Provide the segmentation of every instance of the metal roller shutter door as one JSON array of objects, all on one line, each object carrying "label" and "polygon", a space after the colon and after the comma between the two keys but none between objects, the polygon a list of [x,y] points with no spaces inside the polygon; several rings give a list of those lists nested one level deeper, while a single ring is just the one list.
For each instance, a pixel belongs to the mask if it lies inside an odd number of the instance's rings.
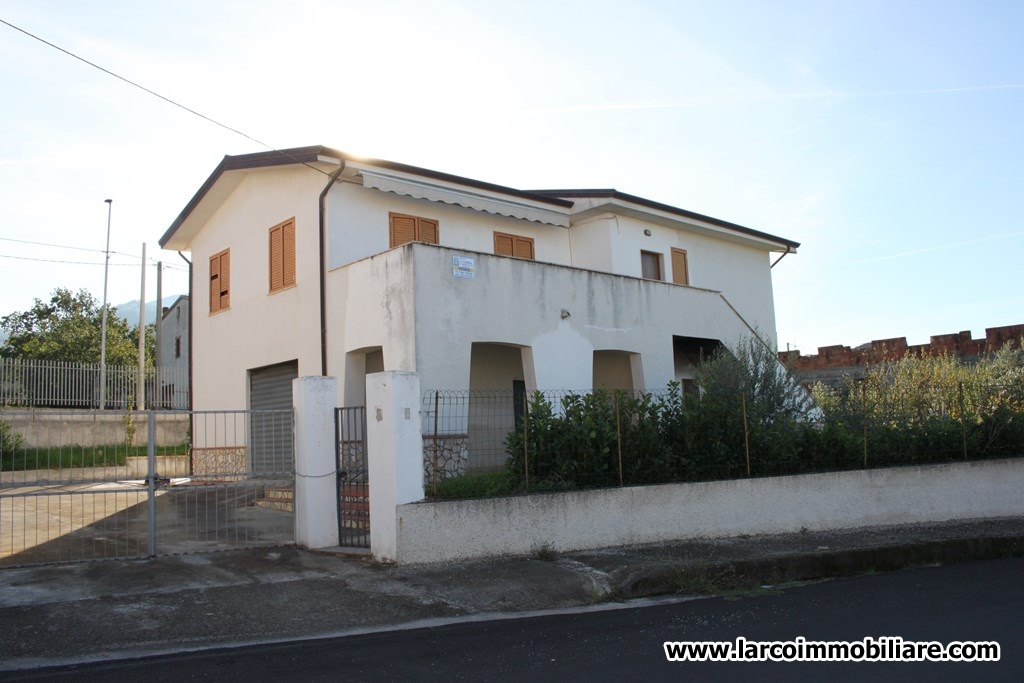
[{"label": "metal roller shutter door", "polygon": [[250,370],[250,408],[254,411],[289,411],[285,413],[253,413],[250,427],[253,473],[287,472],[293,470],[293,455],[292,382],[298,375],[297,360],[284,363]]}]

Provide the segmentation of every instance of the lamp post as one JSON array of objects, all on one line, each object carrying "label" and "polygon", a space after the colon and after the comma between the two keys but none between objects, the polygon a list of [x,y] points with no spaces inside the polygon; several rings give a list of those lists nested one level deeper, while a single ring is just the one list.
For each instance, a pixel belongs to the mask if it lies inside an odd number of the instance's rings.
[{"label": "lamp post", "polygon": [[104,279],[103,297],[101,313],[101,341],[100,396],[100,410],[105,409],[106,389],[106,348],[107,326],[107,296],[109,265],[110,245],[110,235],[112,199],[105,199],[108,206],[108,215],[106,239]]}]

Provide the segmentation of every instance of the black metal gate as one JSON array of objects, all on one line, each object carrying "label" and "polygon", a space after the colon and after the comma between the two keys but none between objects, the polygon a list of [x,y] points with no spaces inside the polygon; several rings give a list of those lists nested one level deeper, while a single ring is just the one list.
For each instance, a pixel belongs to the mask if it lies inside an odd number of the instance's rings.
[{"label": "black metal gate", "polygon": [[344,547],[370,548],[370,536],[369,487],[365,436],[366,428],[366,407],[337,408],[335,417],[337,452],[337,480],[338,504],[339,545]]}]

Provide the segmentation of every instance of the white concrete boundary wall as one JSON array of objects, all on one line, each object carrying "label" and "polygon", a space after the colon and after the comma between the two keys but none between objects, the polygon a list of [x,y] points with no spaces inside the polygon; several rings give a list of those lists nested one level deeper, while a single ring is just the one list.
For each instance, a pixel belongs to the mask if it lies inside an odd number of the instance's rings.
[{"label": "white concrete boundary wall", "polygon": [[397,561],[401,563],[435,562],[492,556],[528,554],[545,545],[559,551],[661,542],[691,538],[849,528],[892,524],[1024,515],[1024,459],[992,461],[727,481],[624,488],[500,498],[406,504],[397,506]]},{"label": "white concrete boundary wall", "polygon": [[295,544],[305,548],[325,548],[339,545],[337,505],[338,501],[334,414],[338,380],[332,377],[314,377],[299,377],[293,381],[295,472]]},{"label": "white concrete boundary wall", "polygon": [[366,379],[366,440],[370,494],[370,550],[375,559],[386,562],[397,561],[398,536],[402,533],[401,522],[396,515],[396,508],[406,503],[423,499],[422,443],[420,414],[420,384],[418,374],[409,372],[389,371],[368,375]]}]

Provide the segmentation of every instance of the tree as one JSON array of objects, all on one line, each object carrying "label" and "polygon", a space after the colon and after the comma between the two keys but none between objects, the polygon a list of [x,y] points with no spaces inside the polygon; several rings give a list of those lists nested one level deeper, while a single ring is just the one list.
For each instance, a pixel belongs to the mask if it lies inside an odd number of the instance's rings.
[{"label": "tree", "polygon": [[[29,311],[11,313],[0,321],[0,326],[10,334],[0,348],[0,357],[9,358],[87,363],[100,363],[101,350],[102,308],[87,290],[81,290],[76,294],[67,289],[56,288],[47,304],[37,298]],[[137,365],[138,328],[133,329],[108,306],[106,360],[109,365]],[[147,328],[147,364],[152,365],[155,343]]]}]

